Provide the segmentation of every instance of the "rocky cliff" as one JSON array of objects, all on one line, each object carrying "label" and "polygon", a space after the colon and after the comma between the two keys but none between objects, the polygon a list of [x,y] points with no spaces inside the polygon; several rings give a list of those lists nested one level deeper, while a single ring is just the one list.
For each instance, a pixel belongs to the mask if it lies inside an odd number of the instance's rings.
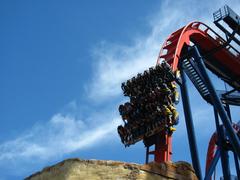
[{"label": "rocky cliff", "polygon": [[41,171],[34,174],[26,178],[26,180],[88,180],[128,180],[126,179],[135,180],[156,180],[163,179],[161,180],[172,179],[185,180],[190,179],[197,180],[197,178],[192,167],[188,163],[184,162],[180,162],[174,163],[170,162],[158,164],[154,163],[150,163],[146,165],[135,164],[131,163],[127,163],[114,161],[92,160],[68,159],[55,165],[45,168]]}]

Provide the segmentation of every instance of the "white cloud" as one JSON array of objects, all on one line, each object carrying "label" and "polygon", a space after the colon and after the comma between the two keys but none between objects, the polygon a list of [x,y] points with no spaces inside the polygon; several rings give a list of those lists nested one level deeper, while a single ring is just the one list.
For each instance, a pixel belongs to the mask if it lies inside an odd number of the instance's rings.
[{"label": "white cloud", "polygon": [[[94,80],[92,85],[91,83],[89,87],[90,89],[90,97],[95,100],[98,96],[98,100],[104,98],[108,98],[120,94],[120,90],[121,82],[125,81],[125,80],[149,67],[154,65],[159,48],[159,45],[152,46],[154,42],[153,43],[151,38],[146,41],[140,41],[136,42],[135,46],[131,47],[114,45],[109,45],[103,44],[94,52],[95,56],[98,60],[96,67],[96,72],[93,78]],[[112,46],[112,48],[109,47]]]},{"label": "white cloud", "polygon": [[[107,138],[111,133],[111,137],[117,137],[112,135],[115,134],[117,125],[120,123],[120,119],[114,119],[110,121],[103,123],[99,126],[95,126],[90,123],[87,124],[81,120],[75,118],[68,115],[57,114],[52,117],[50,121],[43,125],[37,125],[31,129],[22,136],[14,140],[6,142],[0,145],[0,162],[5,162],[5,160],[11,160],[16,161],[21,159],[25,161],[29,160],[33,158],[36,160],[46,160],[50,158],[61,156],[67,153],[69,153],[96,145],[96,143],[100,141]],[[99,119],[99,124],[101,121]]]}]

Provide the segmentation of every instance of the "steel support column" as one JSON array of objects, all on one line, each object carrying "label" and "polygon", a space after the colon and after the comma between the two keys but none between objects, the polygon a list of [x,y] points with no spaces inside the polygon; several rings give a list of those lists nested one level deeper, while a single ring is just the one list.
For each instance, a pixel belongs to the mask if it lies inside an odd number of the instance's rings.
[{"label": "steel support column", "polygon": [[230,179],[231,177],[229,162],[229,160],[228,151],[224,149],[224,145],[225,137],[224,127],[222,126],[220,126],[219,120],[218,113],[215,107],[214,109],[214,113],[216,126],[217,132],[217,141],[218,147],[220,151],[221,158],[221,162],[223,174],[224,179]]},{"label": "steel support column", "polygon": [[159,136],[156,137],[155,149],[154,154],[154,161],[158,163],[169,161],[171,161],[172,151],[172,137],[168,132],[162,131]]},{"label": "steel support column", "polygon": [[184,72],[181,67],[181,72],[182,84],[180,85],[182,100],[184,112],[185,119],[189,143],[191,156],[193,167],[199,180],[202,180],[202,177],[200,164],[196,141],[195,134],[192,117],[191,110],[189,102],[187,85],[186,84],[186,76]]},{"label": "steel support column", "polygon": [[213,173],[216,167],[218,161],[220,157],[220,151],[218,148],[217,151],[216,151],[213,159],[207,172],[206,172],[204,180],[210,180]]},{"label": "steel support column", "polygon": [[190,49],[193,58],[194,58],[198,65],[198,67],[202,75],[210,93],[211,98],[214,106],[217,110],[225,127],[227,131],[227,133],[232,144],[234,150],[240,159],[240,142],[236,134],[235,133],[230,120],[219,98],[211,81],[206,70],[205,63],[204,65],[203,59],[199,52],[197,47],[195,46]]},{"label": "steel support column", "polygon": [[225,109],[229,118],[229,119],[232,123],[232,120],[230,108],[229,104],[226,104],[225,107]]},{"label": "steel support column", "polygon": [[235,165],[236,170],[238,179],[240,179],[240,172],[239,161],[237,156],[235,152],[233,152]]},{"label": "steel support column", "polygon": [[145,163],[146,165],[149,161],[149,146],[147,146],[146,149],[146,156]]},{"label": "steel support column", "polygon": [[[238,157],[236,153],[237,152],[233,152],[234,159],[235,165],[236,170],[238,179],[240,179],[240,170]],[[229,117],[231,122],[232,122],[231,112],[229,104],[228,105],[227,103],[225,108]]]}]

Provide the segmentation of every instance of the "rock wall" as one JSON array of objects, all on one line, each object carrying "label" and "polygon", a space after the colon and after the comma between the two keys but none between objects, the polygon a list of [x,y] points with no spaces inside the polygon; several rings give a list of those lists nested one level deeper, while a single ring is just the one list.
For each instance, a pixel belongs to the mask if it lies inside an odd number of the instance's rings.
[{"label": "rock wall", "polygon": [[185,180],[190,179],[197,180],[197,178],[192,167],[188,163],[184,162],[180,162],[174,163],[170,162],[158,164],[152,163],[145,165],[141,165],[137,164],[120,162],[116,161],[90,160],[68,159],[55,165],[45,168],[41,171],[34,174],[26,178],[26,180],[88,180],[148,180],[156,180],[163,179],[161,180],[172,179]]}]

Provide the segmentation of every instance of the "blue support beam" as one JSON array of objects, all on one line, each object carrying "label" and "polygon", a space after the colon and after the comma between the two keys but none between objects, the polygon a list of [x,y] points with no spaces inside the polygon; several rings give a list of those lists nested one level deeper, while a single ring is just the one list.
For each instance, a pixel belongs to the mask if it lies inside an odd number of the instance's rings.
[{"label": "blue support beam", "polygon": [[212,175],[216,167],[218,161],[220,157],[220,151],[218,148],[217,150],[212,161],[208,170],[205,175],[205,176],[204,180],[211,180]]},{"label": "blue support beam", "polygon": [[188,91],[186,83],[186,76],[184,72],[181,67],[181,72],[182,84],[180,85],[182,100],[183,106],[186,125],[187,130],[188,138],[190,149],[191,156],[193,167],[199,180],[202,180],[202,177],[200,164],[198,152],[196,140],[195,136],[195,132],[193,123],[191,110],[188,95]]},{"label": "blue support beam", "polygon": [[239,161],[237,156],[235,152],[233,152],[234,156],[235,167],[236,169],[238,179],[240,179],[240,172]]},{"label": "blue support beam", "polygon": [[217,110],[219,115],[220,116],[224,126],[225,127],[230,140],[232,144],[234,150],[238,157],[239,159],[240,157],[240,141],[233,129],[231,122],[220,100],[210,79],[206,70],[205,63],[204,65],[203,59],[199,52],[197,47],[195,46],[194,46],[190,48],[190,53],[193,58],[194,58],[198,65],[198,67],[202,75],[210,93],[211,99],[214,106]]},{"label": "blue support beam", "polygon": [[216,109],[217,108],[214,108],[215,124],[216,124],[217,134],[217,140],[218,148],[220,152],[221,158],[222,170],[224,179],[230,179],[231,177],[229,162],[229,159],[228,152],[224,147],[225,140],[225,136],[224,127],[222,126],[220,126],[219,120],[218,113]]}]

